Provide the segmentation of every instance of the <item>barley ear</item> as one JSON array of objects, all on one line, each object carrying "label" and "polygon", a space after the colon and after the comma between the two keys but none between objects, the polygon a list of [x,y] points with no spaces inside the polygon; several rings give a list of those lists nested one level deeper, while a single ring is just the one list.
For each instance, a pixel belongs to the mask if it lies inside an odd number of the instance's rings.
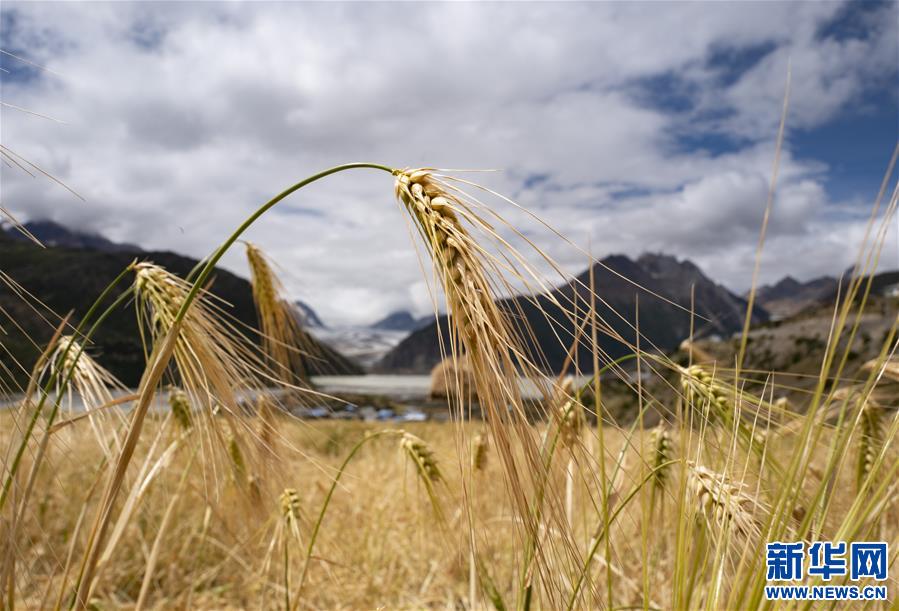
[{"label": "barley ear", "polygon": [[874,465],[883,445],[882,408],[872,401],[868,400],[863,402],[860,408],[860,432],[857,453],[857,461],[856,484],[857,488],[860,492],[872,473]]},{"label": "barley ear", "polygon": [[660,489],[664,488],[669,476],[670,464],[667,464],[672,460],[673,452],[673,441],[668,426],[663,422],[658,425],[651,433],[650,438],[650,446],[652,454],[653,483],[655,487]]},{"label": "barley ear", "polygon": [[443,479],[436,460],[432,451],[428,446],[425,441],[405,431],[401,438],[400,446],[416,467],[417,472],[421,479],[429,486]]},{"label": "barley ear", "polygon": [[474,470],[480,472],[484,471],[487,468],[489,441],[487,435],[483,433],[479,433],[474,436],[472,447],[472,462]]},{"label": "barley ear", "polygon": [[191,411],[192,411],[189,399],[186,393],[182,390],[178,388],[171,388],[169,395],[169,405],[174,418],[184,432],[192,427]]},{"label": "barley ear", "polygon": [[701,515],[714,538],[731,531],[747,537],[757,538],[760,534],[760,529],[756,514],[763,513],[765,509],[760,501],[745,492],[743,484],[731,481],[725,474],[715,472],[703,466],[691,462],[687,472],[689,489],[699,501]]}]

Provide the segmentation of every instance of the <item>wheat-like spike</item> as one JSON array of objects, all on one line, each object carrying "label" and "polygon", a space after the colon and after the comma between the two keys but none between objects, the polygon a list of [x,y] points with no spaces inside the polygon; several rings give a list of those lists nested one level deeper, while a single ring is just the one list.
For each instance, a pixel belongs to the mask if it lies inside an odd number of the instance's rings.
[{"label": "wheat-like spike", "polygon": [[[444,296],[451,332],[444,342],[455,359],[464,355],[472,376],[473,395],[489,427],[492,445],[508,479],[506,485],[528,542],[527,573],[542,573],[547,580],[554,569],[533,553],[532,542],[540,535],[539,512],[534,511],[534,494],[544,495],[547,485],[547,468],[537,435],[529,422],[521,394],[520,377],[528,378],[539,390],[548,404],[553,396],[542,371],[533,363],[524,338],[528,333],[527,326],[511,321],[516,313],[500,303],[504,290],[512,291],[509,276],[526,284],[533,271],[523,257],[498,235],[495,228],[477,213],[480,203],[449,183],[452,179],[438,175],[427,169],[396,171],[395,192],[401,204],[409,214],[432,260],[436,280]],[[493,240],[498,254],[494,256],[472,236],[468,228]],[[461,418],[465,412],[465,397],[457,397],[454,404]],[[574,554],[574,541],[566,536],[561,544]]]},{"label": "wheat-like spike", "polygon": [[860,408],[860,433],[858,445],[857,471],[856,482],[857,487],[860,491],[864,483],[868,478],[873,470],[874,465],[883,445],[882,408],[871,400],[863,402]]},{"label": "wheat-like spike", "polygon": [[[479,309],[489,312],[484,294],[478,290],[487,284],[476,258],[472,257],[471,239],[466,229],[462,225],[454,208],[460,203],[438,183],[427,169],[398,173],[395,188],[396,194],[416,220],[439,267],[445,272],[444,285],[447,290],[447,297],[452,313],[460,317],[457,324],[466,343],[476,344],[480,335],[477,331],[478,320],[471,313]],[[475,346],[467,346],[470,350]]]},{"label": "wheat-like spike", "polygon": [[300,501],[299,496],[295,488],[285,488],[279,498],[282,515],[289,528],[293,529],[298,526]]},{"label": "wheat-like spike", "polygon": [[244,479],[246,474],[246,465],[242,451],[238,442],[235,438],[231,438],[228,445],[228,451],[231,462],[235,472],[239,478]]},{"label": "wheat-like spike", "polygon": [[673,441],[667,425],[663,422],[652,430],[650,437],[650,446],[652,454],[653,484],[659,488],[664,488],[668,478],[670,465],[665,464],[671,461],[673,454]]},{"label": "wheat-like spike", "polygon": [[[744,485],[732,482],[723,474],[715,472],[703,466],[691,462],[687,473],[689,488],[699,501],[702,515],[709,527],[716,527],[722,531],[732,527],[736,532],[749,537],[760,536],[760,529],[755,514],[765,510],[764,506],[755,498],[744,492]],[[712,532],[717,534],[716,530],[712,528]]]},{"label": "wheat-like spike", "polygon": [[574,380],[572,376],[566,376],[562,381],[556,391],[553,401],[553,413],[558,422],[560,440],[564,447],[572,449],[580,439],[586,420],[583,405],[576,395],[574,387]]},{"label": "wheat-like spike", "polygon": [[192,422],[190,401],[187,395],[183,390],[174,387],[170,390],[169,397],[169,405],[173,416],[178,423],[181,429],[185,431],[191,428]]},{"label": "wheat-like spike", "polygon": [[91,411],[113,400],[111,389],[123,389],[124,387],[114,376],[100,365],[84,350],[80,342],[71,335],[59,337],[55,348],[47,360],[39,380],[57,373],[57,389],[61,388],[65,376],[70,369],[74,367],[71,380],[71,387],[81,398],[85,411]]},{"label": "wheat-like spike", "polygon": [[483,253],[460,220],[460,215],[466,215],[467,206],[427,170],[409,170],[398,173],[395,184],[396,195],[414,219],[432,257],[444,290],[452,324],[460,340],[474,378],[474,385],[482,405],[493,411],[487,415],[497,419],[506,419],[505,410],[495,409],[500,403],[507,404],[505,393],[518,393],[517,387],[507,382],[514,368],[509,352],[521,354],[520,344],[494,299],[493,288],[486,271]]},{"label": "wheat-like spike", "polygon": [[424,440],[405,431],[402,435],[400,443],[401,447],[414,464],[420,477],[428,484],[436,483],[442,479],[442,475],[433,452]]},{"label": "wheat-like spike", "polygon": [[475,471],[483,471],[487,468],[489,441],[488,436],[482,433],[477,433],[473,440],[472,463]]},{"label": "wheat-like spike", "polygon": [[686,368],[680,368],[682,389],[687,402],[693,404],[708,402],[710,406],[709,417],[710,422],[714,420],[713,413],[728,410],[730,406],[730,401],[724,387],[713,375],[700,365],[693,365]]},{"label": "wheat-like spike", "polygon": [[[251,428],[243,401],[247,392],[260,391],[264,381],[272,379],[256,348],[246,336],[232,324],[212,294],[205,290],[200,293],[186,312],[176,334],[169,371],[173,381],[189,396],[192,410],[190,416],[195,425],[202,423],[208,434],[192,436],[194,443],[210,443],[236,467],[232,444],[242,444],[242,432]],[[132,265],[135,276],[134,287],[142,337],[158,344],[170,332],[181,308],[192,288],[190,284],[159,266],[148,262]],[[243,479],[251,471],[247,456],[241,453],[244,470],[238,475]],[[253,472],[262,475],[268,471],[256,471],[253,464]]]},{"label": "wheat-like spike", "polygon": [[[119,443],[118,435],[114,427],[105,427],[102,419],[95,418],[97,409],[114,402],[112,391],[126,389],[112,374],[96,362],[83,348],[82,344],[72,336],[63,336],[58,339],[55,348],[48,358],[37,379],[46,379],[56,374],[56,394],[61,394],[65,377],[72,368],[71,384],[65,388],[65,404],[73,412],[73,394],[77,394],[88,417],[97,440],[107,453],[110,444],[110,437],[116,447]],[[123,422],[122,413],[118,410],[113,411]]]},{"label": "wheat-like spike", "polygon": [[[258,386],[258,372],[265,370],[255,354],[255,349],[242,334],[230,325],[207,293],[202,293],[186,313],[177,339],[173,355],[182,387],[194,401],[205,402],[205,407],[212,408],[213,397],[233,414],[239,412],[236,394],[246,388]],[[141,318],[154,342],[160,340],[170,329],[191,287],[188,283],[155,264],[144,262],[133,265],[136,277],[134,286]]]},{"label": "wheat-like spike", "polygon": [[294,376],[308,383],[309,369],[306,359],[316,351],[315,343],[303,328],[289,300],[285,298],[283,286],[275,274],[267,258],[259,248],[250,243],[246,243],[246,253],[251,272],[251,281],[254,301],[257,311],[262,338],[263,350],[276,367],[278,378],[288,382],[295,382]]}]

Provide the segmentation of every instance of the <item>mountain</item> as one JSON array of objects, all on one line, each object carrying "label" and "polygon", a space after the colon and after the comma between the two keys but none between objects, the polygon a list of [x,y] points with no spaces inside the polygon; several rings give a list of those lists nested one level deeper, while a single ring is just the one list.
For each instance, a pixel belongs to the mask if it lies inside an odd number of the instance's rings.
[{"label": "mountain", "polygon": [[[0,264],[2,271],[58,314],[73,312],[72,322],[76,323],[108,284],[135,259],[151,261],[183,277],[197,264],[197,260],[169,252],[136,252],[127,250],[53,246],[45,242],[46,249],[14,236],[8,231],[0,231]],[[0,370],[15,371],[20,381],[24,373],[13,362],[10,354],[27,368],[37,360],[38,349],[31,340],[41,345],[50,339],[53,331],[51,324],[42,318],[47,312],[32,309],[4,283],[0,281],[0,324],[4,332],[0,354]],[[144,356],[138,332],[134,307],[126,304],[112,311],[97,332],[91,354],[127,385],[136,385],[144,368]],[[211,292],[221,299],[220,304],[236,321],[235,329],[256,328],[257,320],[249,282],[223,269],[216,269],[212,275]],[[360,374],[362,369],[354,362],[322,343],[320,358],[311,364],[313,374],[341,373]],[[21,331],[8,323],[7,314],[21,327]],[[73,243],[85,243],[76,233]],[[122,285],[123,290],[131,278],[127,278]],[[246,330],[248,337],[256,338],[250,331]],[[103,245],[108,243],[101,239],[97,244]]]},{"label": "mountain", "polygon": [[[753,328],[749,334],[744,364],[746,371],[764,372],[756,376],[759,392],[774,392],[776,397],[785,395],[798,405],[807,403],[819,381],[823,356],[834,335],[835,302],[846,297],[848,286],[844,285],[838,294],[836,289],[817,303],[812,303],[793,316]],[[864,315],[857,318],[851,316],[840,334],[840,342],[834,345],[838,363],[845,357],[840,385],[845,386],[867,378],[869,372],[864,365],[877,358],[890,338],[899,312],[899,271],[877,273],[871,280],[870,290],[865,297]],[[720,341],[706,339],[695,342],[694,360],[715,360],[722,368],[731,367],[740,349],[740,344],[736,340]],[[895,388],[887,400],[889,405],[895,405]]]},{"label": "mountain", "polygon": [[786,276],[774,285],[766,285],[759,287],[756,293],[756,301],[769,312],[774,319],[783,319],[788,318],[807,308],[824,303],[831,299],[838,287],[838,282],[834,277],[825,276],[802,283],[790,276]]},{"label": "mountain", "polygon": [[386,331],[403,331],[408,332],[416,330],[425,326],[434,319],[433,315],[420,318],[416,318],[410,312],[403,310],[393,312],[370,326],[371,329]]},{"label": "mountain", "polygon": [[[644,254],[635,261],[623,255],[611,255],[593,266],[594,283],[600,300],[596,307],[600,320],[627,342],[634,343],[637,337],[631,326],[639,302],[641,345],[646,351],[655,348],[666,352],[676,349],[682,340],[690,336],[691,324],[690,304],[693,293],[696,314],[692,318],[695,337],[716,335],[728,337],[742,328],[747,302],[708,278],[691,262],[660,254]],[[500,308],[510,314],[510,320],[525,319],[530,327],[526,342],[531,358],[553,373],[561,370],[574,338],[574,324],[553,300],[570,308],[576,298],[582,310],[590,300],[590,269],[572,281],[553,290],[550,296],[520,296],[499,301]],[[385,356],[375,367],[376,371],[402,373],[426,373],[441,360],[438,327],[444,337],[448,337],[449,319],[442,315],[436,322],[412,333]],[[606,332],[600,335],[600,347],[609,357],[614,358],[630,353],[632,349]],[[592,350],[580,343],[575,355],[583,371],[591,370]],[[769,315],[760,307],[753,312],[753,323],[765,322]]]},{"label": "mountain", "polygon": [[314,309],[308,304],[300,300],[294,302],[300,323],[305,327],[310,327],[325,328],[326,326],[322,321]]},{"label": "mountain", "polygon": [[[98,234],[75,231],[49,220],[28,221],[22,225],[26,231],[36,238],[45,246],[77,249],[94,250],[105,252],[124,252],[135,253],[142,252],[141,248],[135,245],[124,243],[116,243]],[[14,240],[25,241],[30,241],[28,237],[18,230],[11,227],[6,229],[7,235]]]},{"label": "mountain", "polygon": [[337,326],[335,327],[308,327],[309,332],[318,339],[327,344],[366,368],[371,367],[408,335],[408,331],[397,331],[374,329],[370,327],[352,326]]}]

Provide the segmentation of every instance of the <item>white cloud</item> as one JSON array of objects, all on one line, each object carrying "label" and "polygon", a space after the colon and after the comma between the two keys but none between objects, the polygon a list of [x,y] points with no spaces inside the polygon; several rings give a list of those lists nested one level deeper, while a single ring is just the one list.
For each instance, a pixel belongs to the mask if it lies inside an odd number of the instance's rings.
[{"label": "white cloud", "polygon": [[[3,143],[55,173],[88,198],[83,204],[49,183],[3,167],[3,202],[25,217],[49,217],[143,245],[204,256],[255,207],[296,179],[330,165],[363,159],[398,165],[505,169],[478,179],[518,199],[585,248],[589,241],[595,254],[664,250],[695,258],[713,276],[737,288],[747,284],[770,174],[788,56],[793,70],[791,126],[813,127],[833,118],[890,68],[897,37],[889,28],[889,5],[866,40],[820,38],[820,26],[842,9],[837,3],[346,4],[5,3],[5,47],[20,49],[55,72],[31,81],[4,83],[3,100],[68,121],[63,126],[3,108]],[[289,288],[334,321],[366,322],[399,306],[427,310],[428,298],[404,219],[391,197],[390,177],[361,172],[327,179],[283,203],[248,234],[281,263]],[[828,169],[808,156],[795,157],[788,137],[769,242],[767,280],[788,271],[800,276],[837,271],[852,259],[843,241],[857,236],[857,218],[837,215],[824,187]],[[523,214],[503,206],[509,217],[573,272],[586,265],[581,254],[551,237]],[[717,52],[772,45],[756,65],[725,83],[709,61]],[[723,134],[741,139],[741,147],[720,155],[678,146],[682,135]],[[689,110],[671,109],[649,79],[671,74],[692,99]],[[225,260],[233,270],[245,273],[239,252]]]}]

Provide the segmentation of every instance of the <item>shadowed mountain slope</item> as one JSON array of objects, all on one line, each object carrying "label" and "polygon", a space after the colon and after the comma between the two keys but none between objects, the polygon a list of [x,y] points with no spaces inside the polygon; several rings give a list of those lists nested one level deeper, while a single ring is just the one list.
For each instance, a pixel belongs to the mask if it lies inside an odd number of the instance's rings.
[{"label": "shadowed mountain slope", "polygon": [[[153,262],[184,278],[196,264],[197,260],[169,252],[122,250],[109,241],[92,242],[96,247],[41,247],[13,236],[9,231],[0,231],[0,269],[60,316],[73,311],[72,323],[76,323],[108,284],[135,259]],[[0,282],[0,305],[7,313],[2,319],[5,333],[1,338],[0,365],[9,369],[21,381],[27,374],[13,362],[13,357],[27,368],[35,362],[40,350],[31,340],[41,345],[48,341],[58,320],[45,321],[46,311],[34,311],[5,284]],[[144,368],[144,359],[133,307],[130,303],[113,312],[98,331],[91,352],[97,360],[128,385],[136,385]],[[210,291],[224,301],[224,309],[244,326],[257,327],[256,314],[249,282],[225,270],[215,269]],[[352,374],[362,372],[358,365],[322,343],[320,355],[311,365],[312,374]],[[80,243],[76,234],[66,238],[68,244]],[[14,319],[22,329],[17,329],[7,323]],[[244,329],[254,341],[258,339],[252,331]],[[130,276],[120,285],[123,290],[131,280]]]},{"label": "shadowed mountain slope", "polygon": [[[691,333],[691,291],[695,297],[694,335],[698,337],[713,335],[728,336],[742,328],[747,304],[744,300],[708,278],[691,262],[657,254],[644,254],[635,261],[621,255],[610,255],[594,266],[594,280],[598,297],[597,312],[611,333],[601,333],[600,346],[610,357],[615,358],[631,352],[626,344],[637,341],[633,325],[638,304],[642,348],[647,350],[654,346],[664,352],[673,350]],[[575,324],[552,299],[569,309],[576,299],[582,312],[588,308],[590,276],[588,269],[571,282],[552,291],[552,298],[542,295],[535,298],[520,296],[499,302],[513,321],[524,318],[531,330],[527,345],[533,359],[548,371],[559,372],[564,366],[566,355],[573,343]],[[438,325],[444,337],[448,337],[449,322],[446,316],[441,316],[438,321],[412,333],[378,363],[375,370],[386,372],[425,373],[441,360]],[[592,370],[592,352],[588,346],[580,345],[576,353],[581,371]],[[754,323],[767,321],[768,313],[758,307],[754,312]],[[644,286],[648,291],[642,290],[635,285]],[[624,342],[614,339],[617,334]]]}]

